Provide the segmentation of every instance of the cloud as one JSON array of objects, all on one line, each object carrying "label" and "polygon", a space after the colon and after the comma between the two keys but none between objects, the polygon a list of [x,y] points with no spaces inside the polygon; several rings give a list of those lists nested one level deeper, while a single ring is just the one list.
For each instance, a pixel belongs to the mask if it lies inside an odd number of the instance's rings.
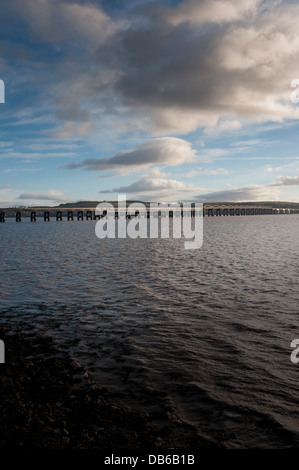
[{"label": "cloud", "polygon": [[82,123],[66,122],[63,126],[63,130],[57,130],[53,133],[53,137],[58,137],[67,138],[77,136],[85,136],[89,134],[94,129],[94,125],[90,122]]},{"label": "cloud", "polygon": [[[67,138],[97,130],[104,136],[106,132],[144,132],[151,136],[182,135],[197,129],[236,132],[247,123],[278,122],[299,118],[299,107],[290,102],[290,81],[297,77],[297,60],[299,52],[298,25],[299,5],[294,2],[268,2],[256,0],[184,0],[173,6],[167,6],[160,2],[145,6],[139,2],[123,8],[122,15],[115,14],[113,8],[107,8],[108,14],[95,1],[55,0],[3,0],[1,11],[4,19],[14,19],[16,29],[22,21],[38,43],[46,42],[55,48],[56,60],[41,64],[42,76],[36,69],[30,76],[34,83],[46,79],[47,98],[53,108],[53,115],[65,122],[62,128],[54,131],[54,135]],[[28,46],[28,54],[32,54],[32,48]]]},{"label": "cloud", "polygon": [[284,176],[279,176],[275,182],[265,185],[247,185],[242,187],[226,190],[216,191],[199,195],[197,199],[203,202],[234,202],[266,200],[279,200],[280,196],[280,192],[278,188],[285,188],[295,186],[299,186],[299,176],[292,177]]},{"label": "cloud", "polygon": [[5,151],[0,154],[0,159],[25,159],[28,161],[33,161],[41,159],[52,158],[57,158],[72,157],[76,154],[73,152],[48,152],[40,153],[42,152],[27,153],[23,152]]},{"label": "cloud", "polygon": [[275,200],[279,200],[280,192],[268,186],[250,185],[236,188],[227,190],[217,191],[212,192],[198,195],[196,199],[202,202],[233,202],[260,201]]},{"label": "cloud", "polygon": [[278,167],[273,167],[269,165],[268,164],[265,168],[265,171],[269,173],[271,173],[275,171],[282,171],[283,169],[284,168],[280,166]]},{"label": "cloud", "polygon": [[132,149],[125,151],[119,152],[111,158],[92,158],[86,159],[78,163],[71,163],[64,166],[63,169],[75,169],[82,168],[91,171],[105,171],[114,170],[119,171],[132,169],[136,170],[154,165],[166,165],[175,166],[187,162],[192,162],[197,156],[196,150],[192,149],[192,145],[185,140],[173,137],[164,137],[151,140]]},{"label": "cloud", "polygon": [[0,143],[0,148],[3,148],[10,147],[14,144],[13,143],[12,141],[8,141],[8,142],[3,141],[1,142]]},{"label": "cloud", "polygon": [[292,177],[284,176],[279,176],[276,182],[271,184],[271,186],[299,186],[299,176]]},{"label": "cloud", "polygon": [[240,129],[242,126],[241,122],[238,120],[231,120],[225,119],[223,120],[219,119],[216,126],[210,127],[212,128],[207,127],[205,130],[206,133],[209,134],[211,133],[233,131]]},{"label": "cloud", "polygon": [[41,201],[46,200],[44,201],[62,202],[66,202],[71,201],[71,198],[61,192],[57,190],[47,190],[49,191],[43,193],[41,192],[28,192],[20,194],[17,198],[18,199],[29,201],[33,200],[36,201]]},{"label": "cloud", "polygon": [[2,208],[6,207],[10,207],[14,205],[14,202],[12,200],[2,199],[0,201],[0,207]]},{"label": "cloud", "polygon": [[187,172],[178,174],[176,174],[173,176],[187,178],[192,178],[199,175],[207,175],[211,176],[220,175],[228,175],[229,171],[227,169],[221,168],[217,168],[212,170],[210,169],[206,169],[200,168],[196,170],[191,170]]},{"label": "cloud", "polygon": [[101,190],[100,193],[117,193],[145,195],[152,197],[150,198],[157,197],[174,197],[179,193],[188,193],[200,190],[192,185],[188,185],[175,179],[166,178],[167,175],[158,168],[153,168],[150,172],[141,176],[139,180],[128,185],[119,187],[110,190]]},{"label": "cloud", "polygon": [[199,2],[198,0],[188,0],[182,2],[176,7],[169,7],[164,10],[164,17],[167,22],[173,26],[177,26],[183,23],[188,23],[192,25],[198,26],[209,23],[225,23],[239,20],[241,19],[250,12],[254,11],[261,0],[221,0],[204,0]]},{"label": "cloud", "polygon": [[92,2],[81,4],[75,1],[45,0],[13,0],[10,2],[4,0],[3,8],[9,9],[9,2],[12,10],[17,11],[20,16],[26,21],[32,34],[40,40],[52,43],[57,43],[67,41],[71,41],[79,43],[83,41],[92,42],[98,44],[114,33],[116,26],[114,22],[105,13],[99,6]]},{"label": "cloud", "polygon": [[[124,104],[134,110],[143,112],[143,127],[154,132],[188,132],[200,127],[236,130],[245,122],[282,121],[286,119],[299,119],[299,110],[290,101],[290,80],[297,75],[296,61],[299,51],[299,43],[297,31],[298,4],[281,4],[272,10],[267,4],[249,1],[237,2],[216,2],[210,1],[201,2],[189,1],[181,2],[178,6],[167,9],[160,23],[153,21],[150,26],[134,25],[128,30],[119,33],[122,46],[122,56],[119,60],[121,70],[114,85],[115,90]],[[208,24],[212,19],[222,22],[225,16],[225,23],[217,28]],[[194,28],[192,22],[200,22],[201,26]]]}]

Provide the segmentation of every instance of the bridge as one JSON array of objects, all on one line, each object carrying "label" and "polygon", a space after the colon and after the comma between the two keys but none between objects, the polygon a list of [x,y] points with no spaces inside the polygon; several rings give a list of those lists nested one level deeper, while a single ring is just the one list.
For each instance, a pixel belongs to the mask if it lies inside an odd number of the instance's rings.
[{"label": "bridge", "polygon": [[131,209],[127,208],[119,209],[116,206],[113,212],[110,208],[103,208],[101,212],[94,208],[71,208],[63,209],[37,208],[39,209],[27,208],[22,210],[16,209],[14,210],[10,209],[8,215],[4,210],[0,211],[0,223],[5,223],[7,217],[14,217],[17,223],[21,222],[23,217],[30,218],[30,222],[36,222],[40,216],[46,223],[53,219],[60,222],[64,219],[68,221],[79,220],[96,220],[114,214],[115,219],[122,217],[129,219],[136,217],[143,217],[148,218],[162,216],[170,218],[180,216],[189,216],[193,217],[198,216],[210,217],[229,216],[245,216],[266,215],[289,214],[299,214],[299,209],[296,209],[267,206],[240,205],[216,204],[211,205],[207,204],[203,204],[203,210],[199,210],[197,206],[191,204],[190,209],[185,211],[183,208],[160,207],[150,208],[144,206],[144,209]]}]

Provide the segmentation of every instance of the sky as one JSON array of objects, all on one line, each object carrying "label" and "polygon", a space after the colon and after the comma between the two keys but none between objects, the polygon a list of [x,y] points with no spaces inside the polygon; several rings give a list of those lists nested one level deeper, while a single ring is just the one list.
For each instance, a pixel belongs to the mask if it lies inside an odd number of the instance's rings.
[{"label": "sky", "polygon": [[0,103],[0,206],[53,206],[61,203],[84,200],[116,200],[119,194],[125,194],[128,199],[163,202],[186,201],[198,202],[245,201],[299,201],[299,5],[295,1],[229,0],[131,0],[1,0],[0,31],[0,78],[5,84],[5,103]]}]

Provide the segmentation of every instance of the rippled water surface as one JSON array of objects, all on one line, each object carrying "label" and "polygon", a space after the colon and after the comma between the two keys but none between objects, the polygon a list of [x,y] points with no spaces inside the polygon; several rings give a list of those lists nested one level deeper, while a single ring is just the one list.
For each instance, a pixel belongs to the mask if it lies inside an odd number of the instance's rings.
[{"label": "rippled water surface", "polygon": [[94,232],[95,222],[89,221],[31,223],[25,219],[18,225],[12,219],[0,225],[1,272],[0,277],[1,321],[8,321],[28,330],[32,327],[53,335],[60,347],[66,349],[92,372],[99,384],[108,387],[119,401],[142,412],[158,423],[160,410],[171,410],[184,422],[189,424],[197,435],[212,442],[224,441],[226,447],[283,447],[299,445],[299,417],[298,378],[299,366],[290,361],[290,342],[299,336],[298,319],[299,297],[298,281],[299,269],[299,215],[278,215],[273,216],[222,217],[204,218],[204,244],[200,250],[185,250],[183,240],[165,240],[97,239]]}]

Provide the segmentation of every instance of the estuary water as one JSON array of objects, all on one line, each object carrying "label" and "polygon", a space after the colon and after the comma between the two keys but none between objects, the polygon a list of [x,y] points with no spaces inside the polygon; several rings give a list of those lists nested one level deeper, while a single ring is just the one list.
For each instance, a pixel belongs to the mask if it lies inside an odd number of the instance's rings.
[{"label": "estuary water", "polygon": [[118,402],[145,415],[156,426],[164,425],[167,414],[188,425],[191,433],[211,443],[222,442],[226,448],[285,448],[299,445],[299,410],[298,381],[299,365],[291,362],[291,341],[299,336],[299,291],[298,286],[299,264],[299,215],[261,215],[240,217],[204,217],[204,242],[199,250],[186,250],[181,239],[98,239],[95,235],[95,221],[31,222],[25,219],[20,224],[11,219],[0,225],[1,272],[0,277],[0,321],[27,331],[36,330],[51,335],[62,350],[67,351],[87,369],[101,386],[108,388]]}]

